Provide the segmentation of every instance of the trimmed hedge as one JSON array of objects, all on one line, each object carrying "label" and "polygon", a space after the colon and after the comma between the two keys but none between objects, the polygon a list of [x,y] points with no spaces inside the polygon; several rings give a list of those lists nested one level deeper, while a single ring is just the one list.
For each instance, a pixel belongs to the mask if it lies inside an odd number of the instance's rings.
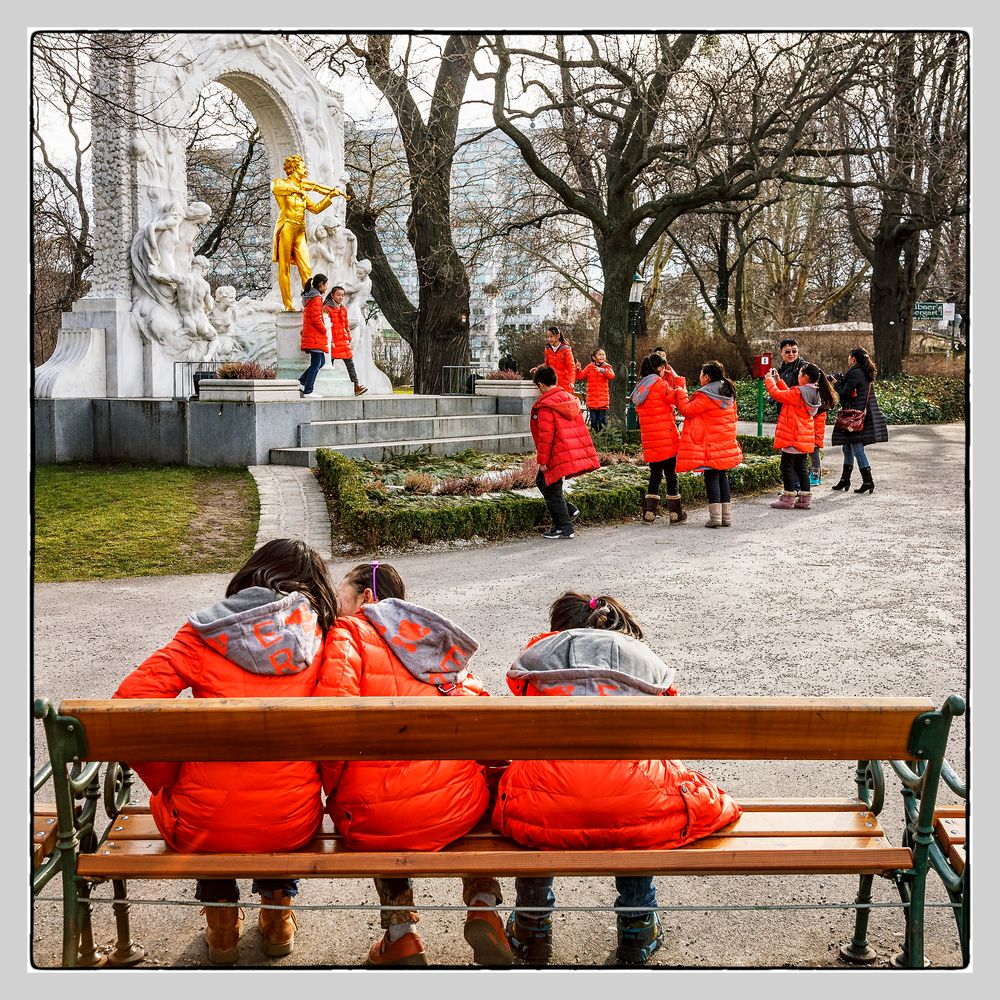
[{"label": "trimmed hedge", "polygon": [[[362,464],[323,447],[317,451],[317,464],[334,500],[334,508],[344,537],[368,551],[381,547],[399,547],[414,541],[423,543],[479,537],[493,541],[529,531],[549,520],[544,500],[511,493],[496,498],[476,499],[463,496],[401,497],[365,485]],[[648,479],[648,466],[623,464],[600,469],[581,477],[571,495],[585,522],[600,522],[633,516],[640,510]],[[773,439],[739,435],[748,462],[729,473],[733,494],[751,494],[781,483],[779,461],[773,450]],[[699,505],[705,501],[701,474],[685,473],[679,476],[680,495],[688,505]]]}]

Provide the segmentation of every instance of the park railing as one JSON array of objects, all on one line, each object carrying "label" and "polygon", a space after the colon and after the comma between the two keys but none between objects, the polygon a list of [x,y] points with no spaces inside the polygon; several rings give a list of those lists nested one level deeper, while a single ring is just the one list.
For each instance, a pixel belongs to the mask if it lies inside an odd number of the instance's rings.
[{"label": "park railing", "polygon": [[187,399],[195,396],[197,383],[200,379],[200,373],[204,372],[213,374],[225,361],[205,361],[195,362],[183,361],[173,363],[173,399]]},{"label": "park railing", "polygon": [[463,394],[470,395],[474,394],[474,378],[483,377],[490,371],[495,370],[489,366],[473,365],[464,366],[442,366],[442,394]]}]

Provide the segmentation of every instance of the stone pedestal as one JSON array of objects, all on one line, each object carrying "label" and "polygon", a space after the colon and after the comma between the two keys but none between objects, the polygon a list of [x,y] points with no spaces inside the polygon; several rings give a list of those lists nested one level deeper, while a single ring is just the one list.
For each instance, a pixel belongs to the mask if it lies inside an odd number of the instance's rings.
[{"label": "stone pedestal", "polygon": [[[74,303],[70,312],[63,313],[61,329],[54,354],[36,370],[36,398],[135,397],[154,394],[146,391],[143,380],[144,358],[143,343],[130,314],[131,302],[127,298],[85,298]],[[158,395],[171,396],[170,388]]]},{"label": "stone pedestal", "polygon": [[296,379],[228,379],[212,378],[200,381],[198,398],[200,402],[276,402],[299,401],[301,392],[301,385]]},{"label": "stone pedestal", "polygon": [[[309,355],[300,349],[302,321],[302,312],[283,312],[276,315],[276,327],[279,379],[297,379],[309,367]],[[344,362],[338,359],[331,359],[328,354],[326,363],[318,375],[314,389],[324,397],[354,397],[353,386],[348,375]]]},{"label": "stone pedestal", "polygon": [[482,396],[526,398],[536,399],[540,393],[534,383],[530,380],[482,379],[478,379],[475,383],[475,394]]}]

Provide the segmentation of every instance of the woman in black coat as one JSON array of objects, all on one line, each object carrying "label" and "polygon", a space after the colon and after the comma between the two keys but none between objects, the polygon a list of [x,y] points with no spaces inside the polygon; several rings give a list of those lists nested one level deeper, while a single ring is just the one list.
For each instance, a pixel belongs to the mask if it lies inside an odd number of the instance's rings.
[{"label": "woman in black coat", "polygon": [[865,415],[862,431],[848,432],[835,425],[831,440],[832,445],[843,445],[844,463],[841,480],[831,488],[846,491],[850,486],[851,474],[856,459],[862,479],[862,484],[854,493],[874,492],[874,486],[869,459],[865,451],[865,445],[888,441],[888,431],[886,421],[878,405],[873,386],[877,370],[865,348],[858,347],[849,351],[849,366],[846,373],[833,373],[832,378],[843,409],[864,409]]}]

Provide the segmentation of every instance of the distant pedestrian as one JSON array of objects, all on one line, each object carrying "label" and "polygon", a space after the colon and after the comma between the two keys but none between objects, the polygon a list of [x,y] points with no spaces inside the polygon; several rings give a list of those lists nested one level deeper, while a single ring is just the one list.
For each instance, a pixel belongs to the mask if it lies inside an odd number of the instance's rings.
[{"label": "distant pedestrian", "polygon": [[501,358],[498,364],[499,370],[503,372],[518,373],[519,371],[518,363],[515,357],[510,352]]},{"label": "distant pedestrian", "polygon": [[642,520],[651,525],[656,519],[661,481],[666,477],[667,503],[670,523],[683,523],[688,518],[681,505],[676,467],[680,437],[676,424],[674,405],[673,371],[661,355],[655,352],[644,358],[640,366],[639,379],[632,394],[632,400],[638,416],[644,459],[649,465],[649,477],[647,491],[643,501]]},{"label": "distant pedestrian", "polygon": [[742,452],[736,437],[737,413],[735,385],[727,375],[721,362],[712,360],[703,364],[699,376],[700,387],[688,397],[683,377],[675,374],[673,380],[675,389],[674,404],[685,417],[676,463],[677,471],[703,471],[709,510],[709,519],[704,526],[711,528],[731,526],[731,494],[728,471],[742,463]]},{"label": "distant pedestrian", "polygon": [[574,538],[573,519],[578,510],[569,506],[563,492],[564,479],[597,469],[600,463],[590,435],[583,420],[576,397],[557,383],[556,372],[549,366],[539,366],[532,378],[541,395],[531,408],[530,427],[535,446],[538,465],[536,484],[552,517],[553,527],[542,535],[549,540]]},{"label": "distant pedestrian", "polygon": [[597,433],[607,426],[607,414],[609,406],[609,382],[615,378],[615,372],[607,360],[605,350],[598,348],[591,353],[591,363],[577,373],[578,380],[585,380],[587,385],[586,400],[591,428]]},{"label": "distant pedestrian", "polygon": [[344,305],[345,289],[338,285],[333,287],[324,304],[324,308],[330,319],[332,339],[331,358],[343,360],[353,387],[355,396],[360,396],[368,391],[367,387],[360,384],[353,360],[348,313],[348,308]]},{"label": "distant pedestrian", "polygon": [[864,410],[863,430],[851,433],[835,425],[830,443],[843,446],[844,464],[841,479],[832,489],[845,491],[849,489],[853,466],[857,460],[863,483],[854,493],[873,493],[875,486],[872,475],[870,461],[865,451],[865,445],[888,441],[888,427],[878,404],[873,384],[877,374],[877,369],[867,351],[860,346],[849,351],[849,365],[846,372],[833,372],[835,387],[843,409]]},{"label": "distant pedestrian", "polygon": [[563,388],[572,395],[575,391],[575,384],[577,377],[577,367],[571,346],[566,341],[564,336],[556,326],[550,326],[545,333],[547,342],[544,352],[544,358],[542,364],[531,369],[532,377],[543,366],[549,366],[555,370],[559,386]]},{"label": "distant pedestrian", "polygon": [[798,370],[797,384],[791,387],[778,377],[777,369],[772,368],[765,378],[765,387],[772,398],[782,404],[774,437],[774,446],[780,453],[783,493],[770,506],[777,509],[810,509],[812,500],[811,482],[807,469],[807,456],[815,452],[817,439],[822,443],[826,411],[835,404],[836,398],[825,375],[819,367],[811,363],[804,363]]}]

